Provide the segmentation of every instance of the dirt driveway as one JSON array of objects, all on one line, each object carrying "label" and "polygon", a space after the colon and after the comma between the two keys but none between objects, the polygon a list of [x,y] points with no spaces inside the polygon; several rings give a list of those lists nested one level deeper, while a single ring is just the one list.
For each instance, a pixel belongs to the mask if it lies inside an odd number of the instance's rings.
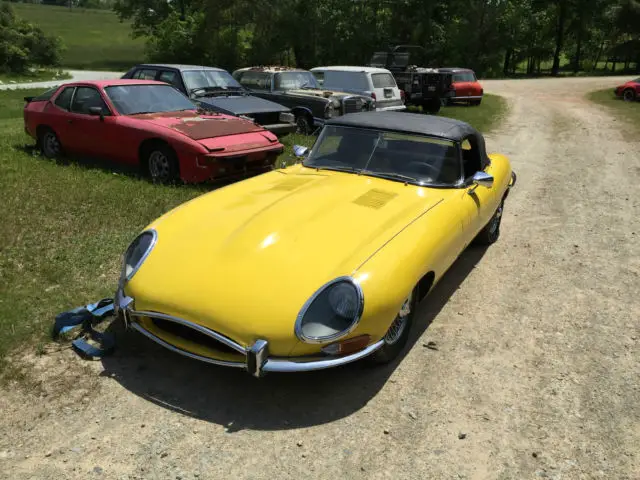
[{"label": "dirt driveway", "polygon": [[607,112],[583,99],[584,92],[617,84],[618,78],[485,81],[486,91],[508,96],[512,109],[500,133],[488,137],[488,149],[510,155],[519,177],[507,204],[500,241],[487,250],[469,249],[421,306],[413,346],[401,361],[379,370],[356,365],[339,370],[300,375],[273,375],[257,381],[239,372],[206,366],[172,355],[133,333],[120,337],[118,353],[102,362],[82,362],[68,350],[32,358],[32,376],[41,382],[28,394],[17,388],[0,392],[0,477],[14,479],[40,478],[209,479],[234,478],[547,479],[640,479],[640,140]]}]

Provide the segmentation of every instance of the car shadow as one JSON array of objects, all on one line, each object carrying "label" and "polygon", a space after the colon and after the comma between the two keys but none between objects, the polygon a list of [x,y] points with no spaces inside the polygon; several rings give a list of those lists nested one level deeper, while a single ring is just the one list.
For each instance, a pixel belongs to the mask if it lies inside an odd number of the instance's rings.
[{"label": "car shadow", "polygon": [[[65,156],[54,160],[44,157],[35,145],[22,144],[13,146],[15,149],[43,162],[54,162],[61,167],[73,165],[90,170],[96,169],[108,173],[119,175],[123,175],[134,179],[153,183],[148,175],[143,174],[140,167],[136,165],[125,164],[111,160],[89,157],[73,155]],[[177,183],[184,188],[190,188],[200,191],[211,191],[239,181],[251,178],[262,173],[251,173],[249,174],[213,180],[196,184],[179,182]]]},{"label": "car shadow", "polygon": [[103,358],[104,375],[118,382],[129,391],[157,405],[179,413],[224,426],[227,432],[246,430],[269,430],[292,429],[327,423],[347,416],[364,407],[383,387],[409,350],[419,339],[485,253],[486,248],[471,247],[465,251],[420,305],[415,316],[412,334],[402,356],[389,364],[375,367],[364,361],[319,372],[270,374],[260,379],[253,378],[242,370],[215,366],[192,360],[170,352],[133,331],[126,331],[120,322],[113,322],[108,329],[117,336],[117,349],[114,354]]}]

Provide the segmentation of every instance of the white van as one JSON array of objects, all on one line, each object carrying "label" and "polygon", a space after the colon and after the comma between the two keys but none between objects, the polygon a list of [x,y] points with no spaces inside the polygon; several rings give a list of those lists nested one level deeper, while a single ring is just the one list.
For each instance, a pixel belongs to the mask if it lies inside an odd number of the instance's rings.
[{"label": "white van", "polygon": [[350,66],[330,66],[326,67],[316,67],[311,70],[321,87],[328,90],[332,89],[369,96],[376,100],[376,110],[381,111],[395,110],[399,111],[407,109],[404,103],[404,93],[399,89],[393,76],[389,70],[381,68]]}]

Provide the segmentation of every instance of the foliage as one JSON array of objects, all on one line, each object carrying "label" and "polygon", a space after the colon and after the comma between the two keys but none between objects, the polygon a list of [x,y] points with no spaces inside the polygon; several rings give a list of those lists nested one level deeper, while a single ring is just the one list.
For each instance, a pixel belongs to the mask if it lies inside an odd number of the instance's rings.
[{"label": "foliage", "polygon": [[[155,185],[132,174],[114,173],[114,165],[75,159],[61,164],[32,155],[26,144],[34,143],[24,135],[22,118],[24,103],[23,97],[43,93],[35,90],[0,91],[0,202],[3,207],[3,227],[0,231],[0,279],[0,365],[2,371],[2,357],[18,344],[28,339],[45,339],[57,313],[113,294],[119,272],[121,255],[127,245],[144,226],[173,207],[207,191],[212,186],[169,186]],[[484,131],[495,126],[504,111],[504,101],[488,94],[480,107],[444,107],[441,115],[464,118]],[[311,145],[315,138],[310,136],[291,135],[283,138],[286,148],[280,160],[293,161],[292,144]]]},{"label": "foliage", "polygon": [[62,37],[66,48],[62,54],[61,63],[66,67],[98,70],[103,69],[108,70],[125,71],[133,65],[144,61],[144,40],[132,39],[131,22],[120,22],[114,12],[107,10],[96,10],[21,3],[12,4],[16,14],[37,25],[47,34]]},{"label": "foliage", "polygon": [[47,66],[59,65],[62,46],[60,40],[56,37],[46,36],[40,28],[17,17],[9,4],[3,2],[0,6],[0,71],[7,73],[25,73],[32,65]]},{"label": "foliage", "polygon": [[575,71],[581,69],[583,60],[597,65],[600,56],[614,52],[623,44],[628,46],[619,53],[628,66],[640,59],[634,40],[639,41],[638,0],[361,0],[355,1],[333,0],[180,0],[169,2],[162,0],[115,0],[114,8],[121,19],[132,19],[135,35],[147,37],[150,54],[155,58],[167,57],[176,61],[211,64],[230,69],[250,64],[278,63],[293,64],[306,68],[323,64],[365,64],[375,50],[385,49],[389,44],[418,44],[427,50],[427,66],[463,65],[473,68],[482,76],[513,74],[525,62],[527,74],[539,72],[547,63],[557,75],[567,58]]}]

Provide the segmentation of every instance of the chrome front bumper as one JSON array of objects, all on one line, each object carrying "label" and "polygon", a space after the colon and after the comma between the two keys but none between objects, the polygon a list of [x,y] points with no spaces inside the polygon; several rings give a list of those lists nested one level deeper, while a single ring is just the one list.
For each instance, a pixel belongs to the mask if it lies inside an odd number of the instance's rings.
[{"label": "chrome front bumper", "polygon": [[[114,300],[114,308],[116,316],[121,317],[127,328],[131,327],[153,341],[174,352],[193,359],[216,365],[238,368],[243,368],[255,377],[261,377],[267,372],[303,372],[319,370],[336,367],[357,361],[368,356],[383,346],[384,340],[379,341],[368,346],[364,349],[349,355],[339,356],[295,357],[269,357],[269,346],[267,340],[259,339],[251,345],[246,347],[212,330],[184,319],[154,312],[134,310],[134,300],[130,297],[125,296],[119,289]],[[235,350],[245,356],[245,361],[241,362],[218,360],[185,351],[168,343],[143,327],[135,318],[148,317],[158,318],[187,326]]]}]

